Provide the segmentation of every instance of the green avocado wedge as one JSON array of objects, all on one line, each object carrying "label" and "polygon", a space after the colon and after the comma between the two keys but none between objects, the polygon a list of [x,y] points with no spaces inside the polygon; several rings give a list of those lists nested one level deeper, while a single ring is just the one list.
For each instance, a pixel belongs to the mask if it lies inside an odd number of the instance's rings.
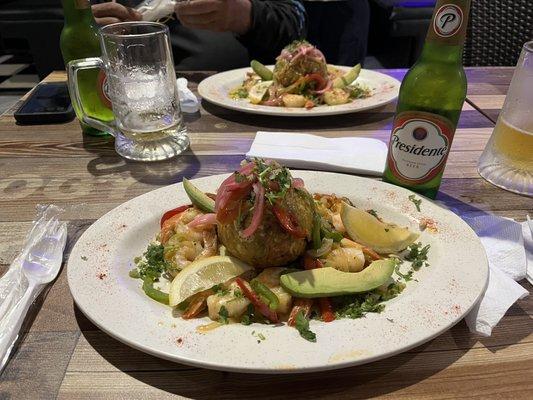
[{"label": "green avocado wedge", "polygon": [[255,73],[265,81],[269,81],[273,80],[273,72],[263,64],[256,60],[252,60],[250,64],[251,67]]},{"label": "green avocado wedge", "polygon": [[214,213],[215,204],[214,200],[209,197],[203,192],[196,187],[188,180],[185,177],[183,180],[183,184],[185,191],[193,204],[195,206],[201,210],[208,213]]},{"label": "green avocado wedge", "polygon": [[355,81],[359,75],[361,70],[361,66],[362,65],[358,64],[357,65],[353,67],[347,72],[342,76],[334,79],[332,84],[333,88],[341,88],[345,87],[349,85]]},{"label": "green avocado wedge", "polygon": [[296,272],[285,274],[280,277],[281,286],[291,294],[296,297],[312,298],[317,297],[335,296],[365,292],[372,290],[382,285],[388,281],[392,274],[396,264],[393,259],[375,260],[366,268],[363,271],[355,273],[344,272],[328,267]]}]

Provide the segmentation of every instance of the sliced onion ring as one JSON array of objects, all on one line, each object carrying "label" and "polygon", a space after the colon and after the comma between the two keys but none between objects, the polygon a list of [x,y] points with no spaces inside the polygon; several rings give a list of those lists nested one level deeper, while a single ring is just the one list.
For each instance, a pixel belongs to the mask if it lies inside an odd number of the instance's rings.
[{"label": "sliced onion ring", "polygon": [[315,250],[316,249],[311,249],[306,252],[307,255],[314,258],[318,258],[330,252],[333,244],[333,239],[327,238],[323,238],[322,241],[321,247]]}]

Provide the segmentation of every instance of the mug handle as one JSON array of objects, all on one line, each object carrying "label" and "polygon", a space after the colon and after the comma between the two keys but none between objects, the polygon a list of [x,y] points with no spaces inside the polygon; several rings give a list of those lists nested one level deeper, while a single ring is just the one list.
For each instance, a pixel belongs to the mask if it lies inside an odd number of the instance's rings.
[{"label": "mug handle", "polygon": [[78,70],[94,69],[97,68],[104,69],[104,64],[102,59],[98,57],[94,57],[92,58],[87,58],[70,61],[67,66],[68,78],[68,87],[72,103],[78,117],[83,122],[88,125],[99,130],[107,132],[114,136],[118,134],[114,121],[109,122],[90,117],[84,110],[79,92],[78,77]]}]

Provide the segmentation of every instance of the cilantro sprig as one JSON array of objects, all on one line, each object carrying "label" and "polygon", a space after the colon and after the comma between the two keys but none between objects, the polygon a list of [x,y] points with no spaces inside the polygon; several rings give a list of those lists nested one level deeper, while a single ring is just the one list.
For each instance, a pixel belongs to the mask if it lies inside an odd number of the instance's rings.
[{"label": "cilantro sprig", "polygon": [[405,257],[406,260],[412,262],[412,267],[416,272],[423,266],[429,266],[429,263],[427,262],[428,256],[428,252],[430,248],[429,244],[423,247],[422,248],[422,243],[418,242],[408,247],[409,253]]},{"label": "cilantro sprig", "polygon": [[422,211],[421,210],[420,206],[422,201],[422,199],[417,199],[413,193],[412,195],[408,196],[408,198],[415,206],[418,212]]},{"label": "cilantro sprig", "polygon": [[146,251],[144,252],[142,257],[136,257],[134,261],[137,267],[130,272],[130,277],[135,278],[140,278],[144,280],[149,279],[153,281],[157,281],[163,273],[167,272],[171,268],[171,264],[164,259],[164,245],[152,243],[148,247]]},{"label": "cilantro sprig", "polygon": [[295,327],[298,331],[301,337],[311,342],[316,342],[316,334],[309,329],[309,321],[305,316],[303,311],[301,311],[296,315],[295,322]]}]

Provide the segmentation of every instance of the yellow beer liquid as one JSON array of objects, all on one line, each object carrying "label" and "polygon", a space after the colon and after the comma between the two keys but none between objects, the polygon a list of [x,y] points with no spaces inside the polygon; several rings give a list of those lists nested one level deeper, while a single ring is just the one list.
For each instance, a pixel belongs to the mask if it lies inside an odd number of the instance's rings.
[{"label": "yellow beer liquid", "polygon": [[493,154],[502,158],[508,166],[516,169],[533,171],[533,121],[526,125],[524,130],[512,125],[503,118],[499,118],[493,133]]}]

